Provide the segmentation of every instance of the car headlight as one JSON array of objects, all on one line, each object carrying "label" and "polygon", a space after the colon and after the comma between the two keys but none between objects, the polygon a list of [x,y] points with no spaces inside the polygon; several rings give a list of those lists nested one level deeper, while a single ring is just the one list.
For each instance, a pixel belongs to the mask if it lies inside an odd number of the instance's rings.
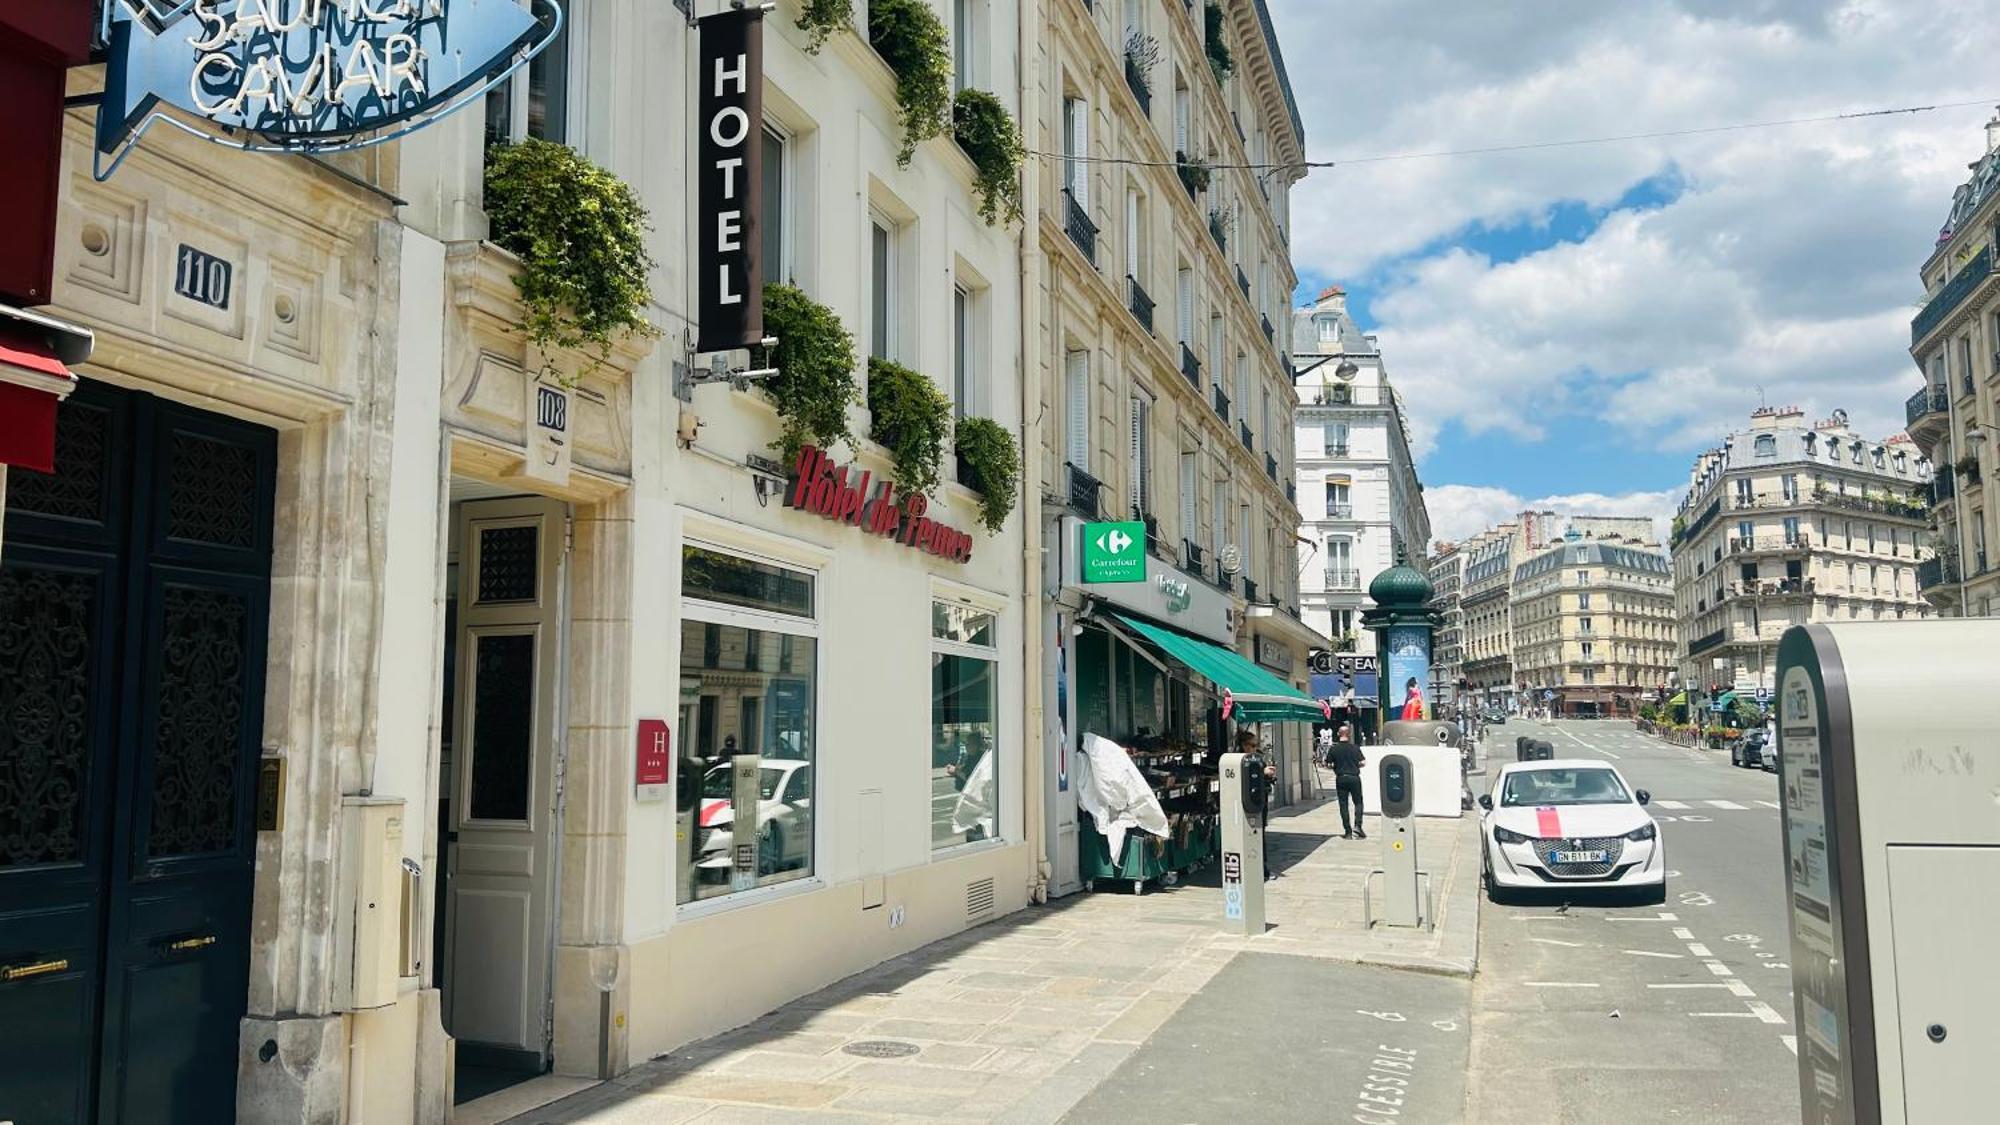
[{"label": "car headlight", "polygon": [[1495,842],[1502,844],[1517,844],[1529,842],[1529,837],[1502,827],[1497,826],[1493,829]]},{"label": "car headlight", "polygon": [[1624,839],[1637,842],[1656,839],[1657,829],[1654,823],[1650,822],[1624,835]]}]

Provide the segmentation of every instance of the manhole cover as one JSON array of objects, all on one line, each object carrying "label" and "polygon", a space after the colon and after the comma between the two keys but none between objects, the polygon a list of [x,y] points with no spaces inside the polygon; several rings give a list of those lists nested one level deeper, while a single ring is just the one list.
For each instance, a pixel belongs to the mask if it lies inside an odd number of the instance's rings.
[{"label": "manhole cover", "polygon": [[865,1040],[848,1043],[841,1049],[846,1053],[867,1058],[883,1059],[907,1057],[919,1053],[920,1049],[917,1045],[905,1042],[885,1040]]}]

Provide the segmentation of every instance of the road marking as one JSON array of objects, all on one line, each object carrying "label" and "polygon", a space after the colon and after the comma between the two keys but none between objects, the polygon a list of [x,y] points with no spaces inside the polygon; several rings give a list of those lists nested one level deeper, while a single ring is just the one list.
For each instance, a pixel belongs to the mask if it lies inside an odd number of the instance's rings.
[{"label": "road marking", "polygon": [[1681,959],[1682,954],[1626,949],[1621,952],[1633,955],[1648,957],[1671,959]]},{"label": "road marking", "polygon": [[1708,958],[1712,957],[1712,953],[1704,944],[1691,942],[1688,947],[1690,952],[1699,957],[1704,958]]},{"label": "road marking", "polygon": [[1532,987],[1567,988],[1597,988],[1601,986],[1597,983],[1588,982],[1528,981],[1524,981],[1524,985]]},{"label": "road marking", "polygon": [[1782,804],[1772,801],[1759,799],[1756,803],[1774,810],[1782,810]]},{"label": "road marking", "polygon": [[1652,804],[1658,807],[1680,810],[1684,810],[1691,807],[1688,803],[1681,801],[1660,799],[1652,802]]},{"label": "road marking", "polygon": [[1579,948],[1583,947],[1583,943],[1573,942],[1546,938],[1536,937],[1530,939],[1531,941],[1555,945],[1572,948]]},{"label": "road marking", "polygon": [[1691,929],[1684,927],[1675,927],[1672,931],[1673,937],[1686,941],[1691,941],[1693,937]]},{"label": "road marking", "polygon": [[1769,1005],[1761,1001],[1752,1001],[1748,1006],[1753,1014],[1766,1023],[1782,1024],[1786,1021],[1778,1012]]},{"label": "road marking", "polygon": [[1796,1036],[1790,1035],[1784,1035],[1779,1037],[1784,1046],[1796,1056],[1797,1054],[1797,1043]]},{"label": "road marking", "polygon": [[1679,921],[1676,914],[1664,912],[1656,916],[1605,915],[1603,920],[1611,922],[1638,922]]},{"label": "road marking", "polygon": [[1715,976],[1731,977],[1735,975],[1731,969],[1720,961],[1711,960],[1703,962]]},{"label": "road marking", "polygon": [[1747,1012],[1690,1012],[1686,1014],[1692,1017],[1729,1018],[1755,1018],[1753,1013]]},{"label": "road marking", "polygon": [[1569,731],[1557,727],[1557,731],[1586,749],[1604,756],[1613,760],[1620,760],[1620,756],[1601,749],[1583,740]]},{"label": "road marking", "polygon": [[1753,990],[1744,982],[1738,979],[1732,979],[1726,982],[1732,994],[1742,997],[1749,998],[1756,996]]},{"label": "road marking", "polygon": [[1700,983],[1656,983],[1646,985],[1651,989],[1706,989],[1713,988],[1733,991],[1730,982]]},{"label": "road marking", "polygon": [[1740,811],[1745,811],[1745,806],[1729,800],[1711,799],[1706,801],[1706,804],[1714,808],[1720,809]]}]

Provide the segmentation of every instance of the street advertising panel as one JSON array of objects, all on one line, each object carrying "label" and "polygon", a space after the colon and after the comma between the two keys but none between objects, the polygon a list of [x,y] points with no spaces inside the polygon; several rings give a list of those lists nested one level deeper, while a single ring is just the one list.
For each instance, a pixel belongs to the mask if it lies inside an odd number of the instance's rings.
[{"label": "street advertising panel", "polygon": [[1418,720],[1430,718],[1432,714],[1425,692],[1431,665],[1431,636],[1428,627],[1417,625],[1400,625],[1387,627],[1385,641],[1388,669],[1384,692],[1384,704],[1391,717],[1401,720]]}]

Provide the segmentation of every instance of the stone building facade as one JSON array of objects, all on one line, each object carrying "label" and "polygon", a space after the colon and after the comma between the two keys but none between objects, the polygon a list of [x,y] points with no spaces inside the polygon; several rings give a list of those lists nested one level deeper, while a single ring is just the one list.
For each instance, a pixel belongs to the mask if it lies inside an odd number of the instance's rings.
[{"label": "stone building facade", "polygon": [[1612,540],[1587,540],[1575,535],[1523,561],[1515,569],[1510,600],[1513,671],[1525,694],[1558,716],[1634,715],[1641,698],[1666,683],[1674,650],[1673,587],[1665,552]]}]

